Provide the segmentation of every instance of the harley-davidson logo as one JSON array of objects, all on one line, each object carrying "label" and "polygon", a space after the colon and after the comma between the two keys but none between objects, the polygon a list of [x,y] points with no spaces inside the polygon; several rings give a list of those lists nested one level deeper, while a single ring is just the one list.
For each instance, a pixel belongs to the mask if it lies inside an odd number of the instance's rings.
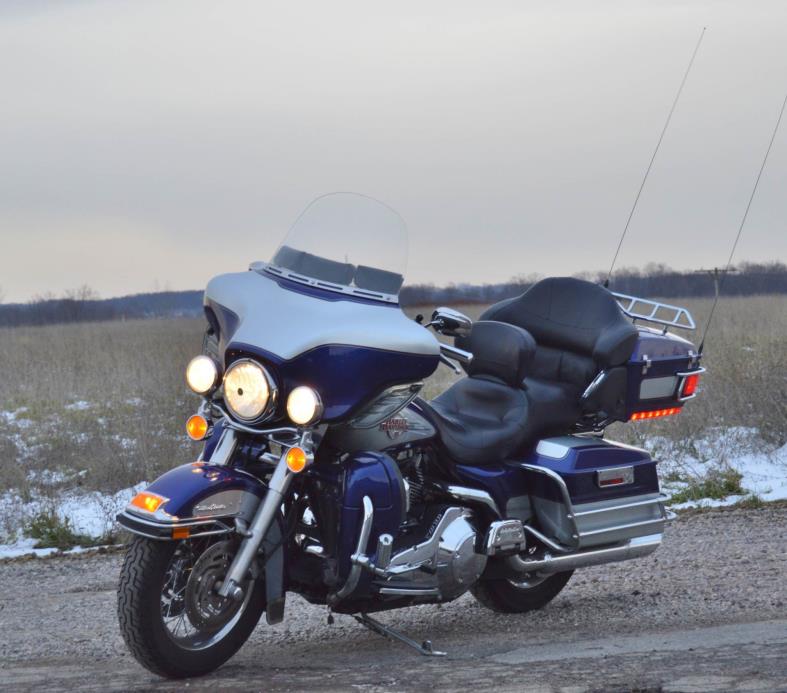
[{"label": "harley-davidson logo", "polygon": [[405,433],[409,428],[408,420],[403,417],[394,417],[380,423],[379,430],[386,432],[389,438],[393,439]]},{"label": "harley-davidson logo", "polygon": [[226,509],[226,504],[212,503],[211,504],[199,505],[194,506],[194,510],[201,513],[210,512],[214,512]]}]

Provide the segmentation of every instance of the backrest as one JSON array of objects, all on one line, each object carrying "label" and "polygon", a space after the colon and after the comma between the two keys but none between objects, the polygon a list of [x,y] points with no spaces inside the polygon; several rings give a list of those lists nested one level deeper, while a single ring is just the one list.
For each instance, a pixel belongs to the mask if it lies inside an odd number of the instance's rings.
[{"label": "backrest", "polygon": [[486,321],[475,322],[465,345],[474,356],[466,368],[470,377],[487,376],[498,380],[512,387],[519,387],[530,368],[536,348],[535,340],[527,331],[516,326],[502,322]]},{"label": "backrest", "polygon": [[631,354],[637,339],[637,330],[625,317],[612,294],[602,286],[574,278],[549,278],[538,282],[520,296],[493,305],[482,314],[481,319],[505,322],[526,329],[534,338],[537,346],[532,367],[534,376],[581,386],[587,385],[600,370],[624,364]]}]

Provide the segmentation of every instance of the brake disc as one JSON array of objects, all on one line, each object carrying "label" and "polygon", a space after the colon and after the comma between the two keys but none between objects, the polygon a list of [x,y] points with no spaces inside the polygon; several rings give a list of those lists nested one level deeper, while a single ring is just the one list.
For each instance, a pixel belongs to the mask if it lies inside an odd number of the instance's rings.
[{"label": "brake disc", "polygon": [[228,540],[214,544],[201,555],[193,567],[186,587],[185,608],[189,619],[196,628],[203,631],[211,631],[218,630],[228,622],[243,605],[239,602],[218,595],[216,589],[226,575],[236,550],[236,545]]}]

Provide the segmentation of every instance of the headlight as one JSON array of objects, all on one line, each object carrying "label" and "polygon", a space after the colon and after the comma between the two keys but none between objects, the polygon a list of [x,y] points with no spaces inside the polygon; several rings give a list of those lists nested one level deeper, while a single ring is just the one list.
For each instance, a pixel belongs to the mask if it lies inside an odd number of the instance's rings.
[{"label": "headlight", "polygon": [[216,385],[218,381],[219,375],[218,369],[213,359],[205,355],[201,355],[192,359],[189,363],[186,370],[186,380],[188,385],[195,393],[203,395],[209,393]]},{"label": "headlight", "polygon": [[236,362],[228,369],[224,377],[224,399],[231,413],[238,418],[247,421],[254,421],[263,417],[270,409],[274,403],[275,387],[266,370],[256,362],[244,359]]},{"label": "headlight", "polygon": [[317,421],[322,416],[322,404],[318,394],[312,388],[305,386],[299,386],[292,390],[287,401],[287,412],[290,419],[295,423],[299,425],[308,425]]}]

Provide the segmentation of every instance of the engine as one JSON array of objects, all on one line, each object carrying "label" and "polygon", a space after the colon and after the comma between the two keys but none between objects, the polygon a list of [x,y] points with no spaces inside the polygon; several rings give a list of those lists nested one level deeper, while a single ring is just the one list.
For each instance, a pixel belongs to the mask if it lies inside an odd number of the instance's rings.
[{"label": "engine", "polygon": [[472,512],[465,508],[453,506],[430,506],[424,511],[430,515],[421,526],[427,528],[424,537],[404,534],[397,543],[405,543],[409,546],[394,546],[394,552],[386,570],[387,578],[377,578],[376,584],[383,595],[420,596],[436,598],[443,600],[456,598],[467,590],[479,579],[485,568],[487,559],[486,555],[475,552],[477,533],[472,523]]}]

